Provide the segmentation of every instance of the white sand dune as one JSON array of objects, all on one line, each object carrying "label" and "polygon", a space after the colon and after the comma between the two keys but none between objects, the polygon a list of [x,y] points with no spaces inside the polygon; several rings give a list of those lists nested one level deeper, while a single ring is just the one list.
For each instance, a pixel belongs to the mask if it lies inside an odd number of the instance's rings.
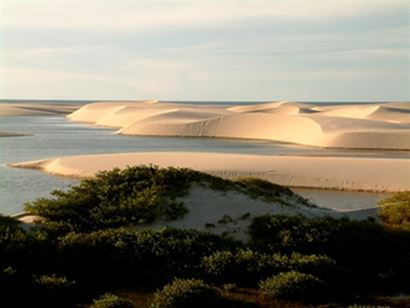
[{"label": "white sand dune", "polygon": [[325,110],[321,112],[321,115],[324,115],[340,117],[357,118],[365,118],[380,108],[380,106],[376,104],[374,105],[349,106],[336,107],[329,110]]},{"label": "white sand dune", "polygon": [[239,139],[259,139],[272,140],[310,145],[320,142],[319,138],[323,136],[320,126],[316,122],[304,117],[300,117],[285,115],[278,115],[270,113],[237,113],[239,114],[228,115],[210,119],[187,123],[176,123],[170,122],[163,118],[162,121],[154,121],[156,122],[145,121],[141,123],[135,123],[130,126],[121,129],[117,132],[121,134],[138,135],[159,135],[176,136],[238,138]]},{"label": "white sand dune", "polygon": [[130,153],[70,156],[52,159],[13,164],[9,166],[14,167],[39,169],[52,174],[75,177],[91,177],[97,172],[103,170],[109,170],[115,167],[123,168],[127,166],[145,164],[154,164],[162,167],[173,166],[190,168],[224,177],[244,177],[251,176],[265,179],[278,184],[293,187],[367,191],[390,192],[410,190],[410,159],[357,158],[339,157],[313,157],[273,156],[211,153],[177,152],[155,152],[153,153]]},{"label": "white sand dune", "polygon": [[269,110],[282,106],[281,105],[288,102],[286,101],[276,101],[278,102],[273,102],[263,103],[251,105],[244,105],[234,106],[227,108],[229,110],[235,112],[251,112]]},{"label": "white sand dune", "polygon": [[271,140],[318,147],[370,149],[410,150],[410,110],[407,103],[363,104],[353,104],[329,106],[317,106],[312,104],[281,101],[251,105],[229,106],[196,106],[191,104],[165,103],[158,101],[135,101],[137,102],[97,103],[86,105],[68,116],[72,120],[87,122],[93,124],[114,127],[118,129],[117,133],[131,135],[173,136],[210,137]]},{"label": "white sand dune", "polygon": [[130,106],[124,106],[113,110],[113,112],[100,118],[95,122],[96,125],[112,127],[116,127],[120,128],[141,120],[165,113],[175,111],[178,109],[173,109],[145,108]]},{"label": "white sand dune", "polygon": [[52,103],[48,104],[44,103],[32,104],[17,104],[7,103],[5,104],[0,104],[0,116],[22,116],[31,115],[29,116],[38,115],[45,115],[66,114],[74,112],[74,111],[82,106],[78,104],[54,104]]}]

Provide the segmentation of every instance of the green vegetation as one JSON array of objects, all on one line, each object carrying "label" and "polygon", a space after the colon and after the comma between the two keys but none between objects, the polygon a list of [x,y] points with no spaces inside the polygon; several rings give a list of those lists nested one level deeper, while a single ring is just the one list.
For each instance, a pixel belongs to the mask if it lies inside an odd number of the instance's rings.
[{"label": "green vegetation", "polygon": [[379,202],[380,209],[378,215],[383,222],[387,225],[406,229],[410,231],[410,191],[405,192],[401,192]]},{"label": "green vegetation", "polygon": [[303,199],[292,193],[289,189],[261,180],[252,179],[240,180],[236,182],[216,177],[189,169],[173,168],[160,168],[153,166],[138,166],[127,168],[123,170],[116,169],[99,173],[95,178],[83,180],[80,185],[73,187],[66,192],[58,191],[53,191],[54,199],[42,198],[27,204],[25,208],[28,213],[43,217],[47,220],[42,226],[57,233],[80,232],[86,232],[129,225],[138,225],[151,223],[157,220],[175,220],[183,217],[189,210],[180,202],[176,201],[176,197],[182,197],[188,194],[191,186],[196,183],[214,189],[225,191],[231,190],[247,194],[255,198],[259,197],[265,200],[280,202],[280,196],[285,197],[293,196],[303,201]]},{"label": "green vegetation", "polygon": [[97,299],[93,300],[93,304],[90,306],[93,308],[132,308],[133,306],[132,302],[129,300],[110,293],[106,293]]},{"label": "green vegetation", "polygon": [[288,206],[292,206],[292,204],[286,201],[284,197],[295,197],[299,203],[309,207],[315,207],[315,205],[311,204],[308,200],[298,195],[295,195],[289,188],[278,185],[261,179],[255,178],[241,178],[236,181],[246,192],[246,193],[253,198],[261,198],[268,202],[278,202],[284,205]]},{"label": "green vegetation", "polygon": [[[151,229],[140,224],[159,219],[174,219],[183,216],[185,206],[178,203],[176,197],[186,195],[193,183],[227,189],[247,190],[246,186],[186,169],[159,169],[155,167],[134,167],[102,173],[95,179],[86,180],[67,192],[55,192],[56,199],[40,199],[27,206],[29,212],[45,218],[29,228],[22,228],[17,220],[0,216],[0,287],[2,291],[2,306],[76,307],[132,307],[170,307],[199,306],[212,300],[215,307],[298,307],[312,303],[341,303],[342,307],[354,303],[366,304],[371,295],[390,295],[410,292],[408,281],[410,270],[410,232],[402,228],[387,228],[373,220],[355,221],[325,217],[311,218],[300,216],[267,215],[259,217],[246,216],[251,222],[248,242],[242,242],[205,232],[167,228]],[[267,190],[261,195],[298,197],[287,190],[272,185],[274,191],[268,192],[267,184],[251,181],[253,189],[256,184]]]},{"label": "green vegetation", "polygon": [[295,271],[290,271],[288,272],[282,272],[277,275],[267,279],[261,282],[260,285],[261,290],[268,296],[270,297],[286,299],[299,299],[303,300],[310,299],[314,299],[320,295],[321,291],[323,291],[324,282],[312,275],[299,272]]},{"label": "green vegetation", "polygon": [[172,282],[164,286],[162,290],[158,291],[155,295],[153,307],[160,308],[180,308],[201,307],[206,308],[214,306],[218,307],[218,304],[223,304],[223,301],[218,290],[214,287],[208,285],[201,280],[195,279],[176,279]]},{"label": "green vegetation", "polygon": [[299,270],[303,272],[315,274],[325,277],[327,275],[335,273],[336,264],[335,261],[325,256],[309,255],[303,255],[296,253],[289,255],[283,255],[279,253],[271,254],[267,254],[252,250],[248,248],[246,249],[240,249],[235,252],[226,250],[222,251],[217,251],[202,259],[202,266],[204,270],[206,279],[216,284],[231,283],[246,287],[256,287],[257,283],[261,280],[284,271],[291,270]]}]

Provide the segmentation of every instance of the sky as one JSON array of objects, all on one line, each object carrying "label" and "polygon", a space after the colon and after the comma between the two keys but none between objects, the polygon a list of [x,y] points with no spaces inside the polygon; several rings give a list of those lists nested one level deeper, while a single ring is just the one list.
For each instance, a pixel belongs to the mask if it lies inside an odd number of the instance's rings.
[{"label": "sky", "polygon": [[29,99],[135,99],[243,101],[267,101],[274,100],[309,101],[410,101],[410,0],[300,1],[123,1],[59,1],[38,1],[0,0],[1,6],[0,27],[0,98]]}]

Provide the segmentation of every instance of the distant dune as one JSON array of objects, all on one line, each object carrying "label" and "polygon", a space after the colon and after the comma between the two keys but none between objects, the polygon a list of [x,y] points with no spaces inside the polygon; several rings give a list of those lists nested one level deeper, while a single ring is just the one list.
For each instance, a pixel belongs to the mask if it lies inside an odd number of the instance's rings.
[{"label": "distant dune", "polygon": [[176,152],[155,152],[151,153],[130,153],[70,156],[46,160],[12,164],[10,166],[15,167],[39,169],[52,174],[76,177],[91,177],[97,172],[103,170],[109,170],[115,167],[123,168],[127,166],[146,164],[153,164],[162,167],[172,166],[179,167],[186,167],[224,177],[259,177],[285,186],[330,189],[368,191],[391,192],[407,190],[410,188],[410,159],[359,158],[341,157],[309,157],[275,156],[211,153]]},{"label": "distant dune", "polygon": [[331,105],[319,106],[312,104],[281,101],[250,105],[226,106],[215,106],[166,103],[152,101],[118,102],[109,102],[88,104],[67,116],[72,120],[116,128],[118,134],[134,135],[210,137],[271,140],[311,146],[334,148],[404,150],[410,150],[410,103],[359,104]]},{"label": "distant dune", "polygon": [[0,116],[25,116],[29,115],[31,116],[40,115],[67,114],[71,113],[82,106],[78,104],[71,104],[47,103],[32,103],[28,104],[18,103],[2,103],[0,106]]},{"label": "distant dune", "polygon": [[21,132],[4,131],[0,131],[0,137],[12,137],[25,136],[29,136],[32,134]]}]

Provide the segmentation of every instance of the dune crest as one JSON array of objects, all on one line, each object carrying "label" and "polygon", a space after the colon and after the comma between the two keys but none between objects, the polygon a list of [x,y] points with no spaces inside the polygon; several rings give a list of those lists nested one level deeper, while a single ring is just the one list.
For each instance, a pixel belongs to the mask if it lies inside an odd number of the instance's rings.
[{"label": "dune crest", "polygon": [[334,148],[405,150],[410,150],[410,103],[360,104],[329,105],[319,106],[313,104],[281,101],[249,105],[242,105],[230,106],[181,104],[153,100],[149,101],[115,102],[92,103],[84,106],[67,117],[73,120],[116,128],[118,134],[135,135],[168,136],[212,137],[247,139],[259,139],[293,143],[310,146]]}]

